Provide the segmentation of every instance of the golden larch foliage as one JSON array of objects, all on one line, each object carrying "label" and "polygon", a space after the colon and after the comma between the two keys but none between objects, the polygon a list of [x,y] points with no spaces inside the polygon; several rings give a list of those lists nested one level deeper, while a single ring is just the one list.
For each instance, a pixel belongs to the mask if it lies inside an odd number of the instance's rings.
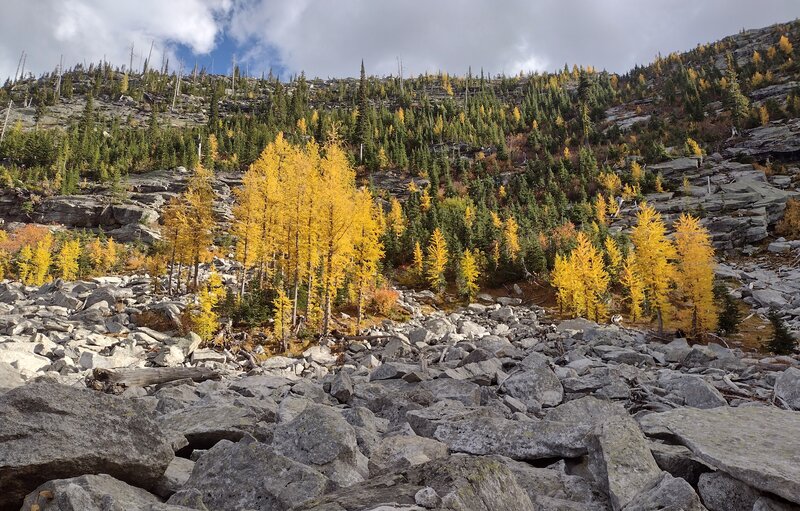
[{"label": "golden larch foliage", "polygon": [[446,284],[445,272],[448,261],[449,254],[446,241],[440,229],[436,228],[432,234],[427,249],[427,256],[426,260],[427,272],[427,278],[431,287],[438,292],[442,292]]},{"label": "golden larch foliage", "polygon": [[623,256],[618,244],[615,239],[610,236],[605,238],[604,246],[608,262],[607,269],[612,278],[616,277],[620,270],[623,258]]},{"label": "golden larch foliage", "polygon": [[631,161],[631,178],[635,183],[639,183],[644,177],[644,172],[640,164],[636,161]]},{"label": "golden larch foliage", "polygon": [[606,200],[602,193],[598,193],[594,202],[595,216],[598,223],[602,225],[607,225],[607,218],[608,208]]},{"label": "golden larch foliage", "polygon": [[291,330],[292,301],[289,298],[283,288],[279,288],[276,296],[273,301],[274,318],[273,327],[273,334],[275,338],[281,342],[282,349],[286,350],[286,341]]},{"label": "golden larch foliage", "polygon": [[635,253],[631,250],[625,259],[620,275],[620,282],[627,292],[627,298],[630,322],[635,322],[642,318],[642,308],[645,298],[643,285],[640,277],[637,272],[637,266]]},{"label": "golden larch foliage", "polygon": [[637,217],[637,225],[632,229],[631,238],[636,251],[636,272],[641,278],[647,302],[651,311],[657,314],[659,322],[659,331],[663,331],[663,324],[669,321],[673,309],[669,301],[669,291],[674,279],[674,267],[672,263],[676,256],[675,246],[666,236],[666,228],[660,215],[647,203],[643,202]]},{"label": "golden larch foliage", "polygon": [[504,223],[503,232],[503,239],[507,257],[512,261],[516,261],[521,250],[521,247],[519,239],[519,227],[514,217],[509,216]]},{"label": "golden larch foliage", "polygon": [[60,278],[67,280],[74,280],[78,277],[79,265],[79,258],[81,254],[81,247],[80,240],[76,239],[64,241],[59,251],[57,259],[57,263]]},{"label": "golden larch foliage", "polygon": [[778,44],[781,51],[787,56],[791,56],[793,52],[793,46],[792,44],[786,35],[782,35],[779,40]]},{"label": "golden larch foliage", "polygon": [[678,257],[676,277],[677,290],[686,308],[681,308],[679,315],[682,323],[695,336],[714,330],[717,322],[717,307],[714,300],[713,285],[715,260],[713,249],[708,231],[700,225],[698,219],[690,215],[682,214],[675,225],[675,241]]},{"label": "golden larch foliage", "polygon": [[460,289],[462,294],[470,300],[473,300],[479,290],[478,279],[480,275],[476,258],[472,251],[466,249],[461,259],[459,268],[460,272]]}]

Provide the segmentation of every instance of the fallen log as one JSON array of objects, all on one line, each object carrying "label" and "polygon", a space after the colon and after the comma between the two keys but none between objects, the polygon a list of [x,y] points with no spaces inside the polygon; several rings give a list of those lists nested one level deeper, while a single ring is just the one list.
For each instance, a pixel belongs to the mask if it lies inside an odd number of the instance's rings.
[{"label": "fallen log", "polygon": [[112,369],[96,368],[86,379],[87,387],[108,393],[119,394],[128,388],[155,385],[177,380],[190,379],[196,382],[200,382],[211,379],[219,379],[220,375],[218,371],[204,367],[153,367],[151,368],[123,369]]}]

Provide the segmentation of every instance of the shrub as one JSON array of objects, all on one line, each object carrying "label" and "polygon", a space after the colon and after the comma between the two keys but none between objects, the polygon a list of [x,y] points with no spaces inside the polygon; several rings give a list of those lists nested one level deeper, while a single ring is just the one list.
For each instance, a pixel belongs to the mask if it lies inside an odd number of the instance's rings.
[{"label": "shrub", "polygon": [[787,201],[786,207],[783,218],[776,224],[776,232],[782,236],[793,239],[800,238],[800,200],[792,198]]},{"label": "shrub", "polygon": [[373,294],[371,303],[374,310],[379,314],[386,316],[388,315],[396,308],[399,297],[399,293],[394,289],[387,287],[380,287],[375,290]]}]

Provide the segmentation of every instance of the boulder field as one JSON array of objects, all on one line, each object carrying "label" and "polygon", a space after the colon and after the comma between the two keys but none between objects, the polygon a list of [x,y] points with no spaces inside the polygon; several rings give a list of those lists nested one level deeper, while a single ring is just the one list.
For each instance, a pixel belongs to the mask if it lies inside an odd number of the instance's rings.
[{"label": "boulder field", "polygon": [[[206,349],[193,334],[179,336],[174,329],[184,301],[153,298],[144,277],[53,284],[38,289],[4,284],[0,298],[0,511],[205,510],[406,511],[441,510],[787,510],[800,508],[800,363],[794,357],[761,357],[715,344],[692,346],[684,338],[661,343],[636,330],[582,320],[553,321],[541,308],[521,305],[518,298],[500,298],[492,303],[475,303],[454,312],[423,314],[419,305],[428,295],[403,291],[400,304],[414,315],[407,323],[386,322],[369,332],[368,338],[342,345],[314,344],[298,358],[272,357],[260,362],[254,355]],[[177,374],[189,377],[117,380],[116,385],[100,385],[97,376],[103,372]]]}]

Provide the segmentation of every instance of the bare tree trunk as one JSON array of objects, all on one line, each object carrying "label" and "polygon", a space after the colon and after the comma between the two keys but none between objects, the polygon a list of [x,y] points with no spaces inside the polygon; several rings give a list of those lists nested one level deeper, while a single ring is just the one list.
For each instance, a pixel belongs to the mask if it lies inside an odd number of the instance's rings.
[{"label": "bare tree trunk", "polygon": [[4,138],[11,110],[13,104],[13,100],[9,100],[9,104],[7,110],[3,125],[2,130],[0,133],[0,142],[1,144],[4,139]]},{"label": "bare tree trunk", "polygon": [[204,367],[166,367],[162,368],[114,369],[95,368],[86,381],[88,387],[106,392],[121,393],[125,388],[155,385],[177,380],[190,379],[196,382],[200,382],[210,379],[217,379],[221,376],[217,371]]}]

